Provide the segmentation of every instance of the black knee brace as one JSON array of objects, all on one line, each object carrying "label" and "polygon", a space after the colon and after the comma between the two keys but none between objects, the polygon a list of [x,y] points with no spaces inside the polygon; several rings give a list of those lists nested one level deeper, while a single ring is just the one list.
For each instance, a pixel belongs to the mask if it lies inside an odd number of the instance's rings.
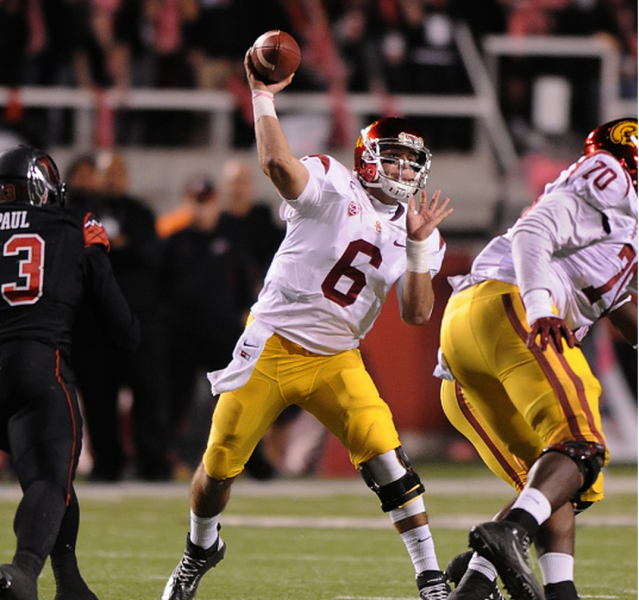
[{"label": "black knee brace", "polygon": [[583,486],[578,490],[577,495],[581,494],[590,488],[596,481],[604,463],[605,455],[605,449],[603,445],[593,442],[569,440],[550,445],[542,451],[542,455],[548,452],[559,452],[567,456],[573,460],[579,469],[583,479]]},{"label": "black knee brace", "polygon": [[369,468],[365,462],[359,467],[359,471],[369,488],[377,494],[381,502],[381,507],[384,512],[388,512],[397,508],[424,493],[425,489],[418,474],[415,472],[402,448],[398,446],[395,450],[398,460],[407,471],[401,478],[388,484],[380,486],[374,479]]}]

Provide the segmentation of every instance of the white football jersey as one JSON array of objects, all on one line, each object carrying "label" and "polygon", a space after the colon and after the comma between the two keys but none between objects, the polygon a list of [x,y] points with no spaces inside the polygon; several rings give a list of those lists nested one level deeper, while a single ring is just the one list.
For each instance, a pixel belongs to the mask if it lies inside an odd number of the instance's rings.
[{"label": "white football jersey", "polygon": [[[568,325],[581,340],[592,324],[624,300],[627,291],[637,294],[637,194],[628,174],[612,155],[603,150],[580,159],[559,175],[558,179],[547,185],[541,197],[504,235],[494,238],[475,259],[469,275],[450,279],[455,292],[487,279],[494,279],[518,285],[521,291],[542,287],[550,290],[552,302]],[[547,268],[525,275],[535,281],[518,281],[513,259],[511,243],[516,231],[524,231],[551,239],[552,253]]]},{"label": "white football jersey", "polygon": [[[406,267],[406,242],[405,207],[400,205],[387,206],[368,195],[353,172],[330,156],[307,156],[302,161],[309,172],[310,180],[298,199],[283,201],[279,214],[287,223],[286,236],[274,258],[257,301],[251,309],[255,318],[279,334],[313,352],[328,355],[355,348],[373,325],[392,286],[398,284],[398,294]],[[430,273],[433,278],[441,268],[446,245],[436,229],[428,239]]]}]

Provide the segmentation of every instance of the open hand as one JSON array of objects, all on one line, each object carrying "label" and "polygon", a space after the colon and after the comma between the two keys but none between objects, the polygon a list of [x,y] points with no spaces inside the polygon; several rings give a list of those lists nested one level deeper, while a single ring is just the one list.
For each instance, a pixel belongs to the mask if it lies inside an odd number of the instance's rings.
[{"label": "open hand", "polygon": [[447,197],[439,206],[439,199],[441,194],[441,190],[436,190],[430,202],[428,202],[426,191],[422,190],[420,193],[420,203],[419,210],[416,210],[416,203],[415,198],[411,196],[408,201],[408,207],[406,219],[407,231],[408,238],[415,241],[422,241],[426,239],[441,222],[453,212],[454,208],[446,208],[451,200]]},{"label": "open hand", "polygon": [[[573,348],[579,344],[573,333],[567,326],[563,320],[557,317],[544,317],[536,320],[533,324],[527,339],[527,347],[530,348],[537,346],[543,351],[545,351],[549,343],[553,344],[559,353],[563,353],[563,345],[562,338],[566,340],[568,347]],[[536,340],[539,335],[539,342]]]}]

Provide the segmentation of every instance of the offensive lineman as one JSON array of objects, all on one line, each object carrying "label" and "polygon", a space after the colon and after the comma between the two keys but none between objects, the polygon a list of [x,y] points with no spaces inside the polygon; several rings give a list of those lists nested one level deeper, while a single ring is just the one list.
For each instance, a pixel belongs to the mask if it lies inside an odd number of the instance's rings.
[{"label": "offensive lineman", "polygon": [[[378,497],[402,538],[415,567],[417,586],[422,600],[444,600],[450,591],[445,575],[439,567],[422,497],[425,488],[402,450],[391,414],[364,367],[357,345],[372,326],[391,287],[396,284],[404,321],[417,326],[428,322],[434,302],[431,279],[440,269],[446,247],[436,227],[451,213],[448,197],[439,205],[439,189],[429,203],[424,189],[430,166],[430,153],[419,130],[402,118],[381,119],[363,130],[355,148],[355,173],[327,155],[295,159],[276,115],[272,96],[290,84],[292,76],[279,84],[267,85],[254,78],[249,59],[244,63],[252,92],[259,163],[284,200],[279,213],[287,223],[286,236],[274,258],[261,293],[252,310],[252,319],[237,344],[228,369],[209,374],[214,396],[223,391],[215,408],[208,446],[191,485],[191,527],[184,554],[165,586],[163,600],[191,600],[203,575],[223,558],[226,546],[218,534],[220,516],[229,499],[231,486],[264,433],[286,407],[295,403],[316,416],[348,449],[352,462]],[[420,192],[419,210],[413,195]]]},{"label": "offensive lineman", "polygon": [[86,299],[114,343],[125,350],[133,349],[139,341],[139,324],[130,311],[115,280],[108,257],[109,240],[103,227],[91,213],[75,213],[65,209],[65,188],[53,159],[42,151],[19,145],[0,153],[0,351],[0,448],[10,454],[23,495],[14,519],[17,547],[12,563],[0,565],[0,599],[5,600],[37,600],[37,578],[49,556],[56,581],[56,600],[97,600],[79,573],[75,551],[80,515],[73,483],[82,445],[82,422],[70,362],[72,328],[78,306]]},{"label": "offensive lineman", "polygon": [[[546,187],[541,197],[507,233],[492,240],[474,260],[470,274],[450,279],[454,289],[442,319],[440,364],[436,373],[442,377],[441,400],[448,418],[473,444],[490,469],[520,493],[493,521],[471,528],[469,544],[475,550],[465,574],[449,598],[456,600],[485,600],[494,591],[497,573],[514,599],[578,600],[573,576],[575,514],[603,498],[603,467],[609,459],[599,411],[600,384],[592,373],[578,344],[595,322],[605,316],[635,348],[637,343],[637,119],[618,119],[599,126],[586,139],[583,156]],[[535,541],[544,588],[539,585],[529,564],[529,545]],[[456,557],[446,571],[459,570],[460,560]]]}]

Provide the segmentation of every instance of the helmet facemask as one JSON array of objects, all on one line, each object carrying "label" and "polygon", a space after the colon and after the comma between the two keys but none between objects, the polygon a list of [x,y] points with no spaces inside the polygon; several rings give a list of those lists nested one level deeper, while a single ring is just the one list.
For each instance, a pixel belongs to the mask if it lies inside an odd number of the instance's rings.
[{"label": "helmet facemask", "polygon": [[386,118],[375,123],[362,131],[355,150],[355,169],[364,187],[381,189],[388,196],[405,203],[425,187],[430,170],[432,156],[418,130],[407,121],[397,118]]},{"label": "helmet facemask", "polygon": [[65,205],[65,191],[66,186],[60,182],[60,174],[56,165],[47,155],[39,155],[32,160],[29,166],[29,171],[27,175],[30,203],[36,206],[55,204]]},{"label": "helmet facemask", "polygon": [[27,203],[34,206],[55,205],[64,206],[66,198],[66,185],[61,182],[59,170],[51,157],[39,150],[25,146],[19,146],[4,152],[0,155],[0,183],[4,189],[1,201],[15,201]]}]

